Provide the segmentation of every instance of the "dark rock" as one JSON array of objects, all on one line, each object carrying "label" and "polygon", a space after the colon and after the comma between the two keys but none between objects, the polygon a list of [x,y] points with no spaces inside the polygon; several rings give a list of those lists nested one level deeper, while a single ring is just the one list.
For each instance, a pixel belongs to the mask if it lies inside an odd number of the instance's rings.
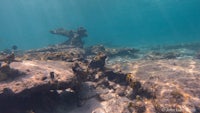
[{"label": "dark rock", "polygon": [[14,91],[13,93],[12,89],[8,88],[4,88],[3,91],[3,95],[9,96],[14,95]]},{"label": "dark rock", "polygon": [[85,66],[80,64],[82,63],[76,62],[75,62],[72,67],[73,72],[77,78],[78,80],[78,82],[82,82],[87,80],[88,76],[87,68],[85,67],[83,67]]},{"label": "dark rock", "polygon": [[108,78],[109,81],[112,81],[119,84],[123,85],[127,85],[128,83],[126,80],[126,74],[122,73],[117,73],[109,70],[105,72],[105,74]]},{"label": "dark rock", "polygon": [[85,28],[81,27],[79,27],[76,31],[72,30],[65,30],[64,28],[54,29],[56,30],[51,30],[50,33],[64,36],[68,37],[69,38],[66,42],[62,43],[66,45],[71,45],[77,47],[83,48],[84,42],[82,40],[83,37],[87,37],[87,30]]},{"label": "dark rock", "polygon": [[50,78],[53,80],[55,77],[55,73],[54,72],[50,72]]},{"label": "dark rock", "polygon": [[142,97],[148,98],[148,99],[152,98],[156,98],[155,97],[152,92],[149,91],[143,87],[140,81],[133,79],[132,79],[128,81],[130,86],[133,90],[132,91],[129,95],[128,97],[131,99],[137,99],[135,98],[139,95]]},{"label": "dark rock", "polygon": [[78,91],[79,98],[82,100],[85,100],[91,98],[95,96],[97,96],[98,93],[95,88],[96,87],[96,83],[94,82],[84,82],[80,85],[79,89],[80,88]]},{"label": "dark rock", "polygon": [[200,111],[200,107],[199,106],[195,106],[195,112],[193,113],[199,113]]},{"label": "dark rock", "polygon": [[96,68],[103,69],[105,65],[105,61],[107,57],[105,54],[100,54],[96,56],[95,56],[93,60],[90,62],[89,67],[90,68]]}]

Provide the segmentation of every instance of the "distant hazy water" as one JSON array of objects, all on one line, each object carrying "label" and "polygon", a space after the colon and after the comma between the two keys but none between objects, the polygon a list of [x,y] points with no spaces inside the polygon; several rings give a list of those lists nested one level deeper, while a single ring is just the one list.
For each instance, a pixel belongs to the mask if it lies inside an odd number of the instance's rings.
[{"label": "distant hazy water", "polygon": [[199,41],[200,43],[200,0],[0,0],[0,50],[10,47],[14,44],[19,46],[19,48],[24,49],[36,48],[65,41],[65,37],[50,35],[49,30],[60,27],[64,27],[70,29],[75,29],[80,26],[85,26],[88,30],[89,37],[85,38],[86,45],[92,45],[97,43],[101,43],[113,46],[125,46],[152,45],[171,43],[177,43]]}]

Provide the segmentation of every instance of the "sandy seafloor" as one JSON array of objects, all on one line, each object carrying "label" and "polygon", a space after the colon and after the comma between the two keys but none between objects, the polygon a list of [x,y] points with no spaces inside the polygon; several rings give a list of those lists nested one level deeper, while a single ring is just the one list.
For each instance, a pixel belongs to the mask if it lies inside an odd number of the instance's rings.
[{"label": "sandy seafloor", "polygon": [[[132,51],[132,49],[122,48],[107,48],[103,46],[90,47],[90,50],[73,48],[61,48],[57,46],[44,49],[33,50],[23,53],[16,51],[16,60],[9,64],[11,69],[25,72],[23,76],[11,78],[7,77],[1,78],[0,85],[0,108],[0,113],[81,113],[200,113],[200,44],[196,43],[189,44],[185,44],[166,46],[139,48],[139,51]],[[56,78],[58,74],[58,83],[61,82],[65,83],[69,74],[72,78],[77,75],[77,67],[70,69],[77,61],[79,66],[78,75],[87,76],[86,78],[76,81],[80,82],[78,94],[71,86],[71,81],[68,79],[68,84],[63,86],[67,88],[60,87],[56,90],[54,86],[55,83],[48,78],[48,73],[52,71],[55,72]],[[100,53],[98,52],[106,54],[107,58],[102,60]],[[1,76],[6,74],[2,71],[3,67],[1,65]],[[93,61],[94,63],[95,68],[91,67]],[[19,83],[19,87],[12,84]],[[99,65],[102,61],[106,64]],[[3,98],[7,96],[12,99]],[[40,89],[43,85],[48,87],[44,87]],[[12,90],[12,94],[8,91]],[[53,51],[53,48],[58,51]],[[40,81],[40,76],[43,79]],[[118,52],[119,49],[123,51]],[[29,71],[27,73],[23,70]],[[67,77],[64,80],[63,77]],[[65,76],[61,74],[66,74]]]}]

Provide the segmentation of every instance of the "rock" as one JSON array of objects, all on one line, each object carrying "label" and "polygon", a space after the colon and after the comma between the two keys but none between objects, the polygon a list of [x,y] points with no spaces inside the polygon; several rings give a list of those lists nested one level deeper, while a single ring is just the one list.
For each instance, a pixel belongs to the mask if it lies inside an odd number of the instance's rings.
[{"label": "rock", "polygon": [[21,73],[17,70],[10,68],[10,66],[8,62],[7,63],[3,62],[0,68],[0,81],[2,81],[11,80],[23,75],[23,73]]},{"label": "rock", "polygon": [[[71,69],[71,63],[62,62],[54,61],[46,61],[48,62],[42,61],[25,61],[21,62],[13,62],[10,64],[10,68],[11,70],[15,70],[20,73],[23,73],[23,76],[19,76],[16,78],[12,78],[14,79],[7,82],[4,82],[0,83],[0,100],[4,94],[5,97],[4,90],[4,89],[8,89],[12,90],[14,95],[21,95],[30,94],[35,92],[39,92],[43,90],[54,90],[70,88],[74,86],[74,77],[75,77]],[[54,72],[54,80],[52,80],[52,78],[49,74],[50,72],[51,74],[53,70]]]},{"label": "rock", "polygon": [[87,65],[86,67],[82,62],[74,62],[72,68],[73,72],[77,78],[79,83],[77,84],[81,84],[83,82],[88,80],[88,76],[89,76]]},{"label": "rock", "polygon": [[8,63],[8,64],[14,61],[15,61],[15,54],[12,52],[11,54],[7,54],[7,55],[0,59],[0,61]]},{"label": "rock", "polygon": [[4,63],[1,64],[0,71],[5,73],[10,71],[10,67],[9,64],[4,62]]},{"label": "rock", "polygon": [[96,83],[92,82],[83,82],[80,86],[78,91],[79,99],[84,100],[86,100],[98,95],[98,93],[95,88],[96,87]]},{"label": "rock", "polygon": [[107,70],[106,69],[105,74],[110,82],[111,81],[112,81],[118,84],[124,85],[128,85],[128,82],[126,80],[126,74],[124,73],[119,72],[115,72],[111,70]]},{"label": "rock", "polygon": [[69,38],[67,41],[62,44],[63,45],[71,45],[77,47],[83,48],[84,42],[82,40],[83,37],[87,37],[87,30],[85,28],[81,27],[79,27],[76,31],[74,30],[65,30],[64,28],[54,29],[56,30],[51,30],[50,33],[60,35],[65,36]]},{"label": "rock", "polygon": [[102,45],[96,45],[94,46],[93,46],[86,48],[86,54],[89,55],[98,55],[100,53],[106,53],[106,50],[104,46]]},{"label": "rock", "polygon": [[90,68],[98,68],[102,70],[103,69],[105,65],[105,61],[107,57],[105,54],[100,54],[96,56],[95,56],[93,60],[90,62],[89,67]]}]

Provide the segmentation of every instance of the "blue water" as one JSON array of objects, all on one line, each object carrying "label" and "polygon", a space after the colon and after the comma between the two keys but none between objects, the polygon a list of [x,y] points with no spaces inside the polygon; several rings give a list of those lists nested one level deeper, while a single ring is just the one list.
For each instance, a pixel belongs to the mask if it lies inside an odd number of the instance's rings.
[{"label": "blue water", "polygon": [[43,47],[52,44],[60,43],[66,40],[65,37],[53,35],[49,33],[49,30],[56,28],[63,27],[67,29],[75,29],[80,26],[87,28],[89,36],[84,39],[86,44],[87,45],[100,44],[104,44],[112,46],[131,46],[156,45],[189,42],[193,42],[200,41],[200,0],[0,0],[0,49],[11,48],[9,46],[16,45],[21,49],[27,49]]}]

